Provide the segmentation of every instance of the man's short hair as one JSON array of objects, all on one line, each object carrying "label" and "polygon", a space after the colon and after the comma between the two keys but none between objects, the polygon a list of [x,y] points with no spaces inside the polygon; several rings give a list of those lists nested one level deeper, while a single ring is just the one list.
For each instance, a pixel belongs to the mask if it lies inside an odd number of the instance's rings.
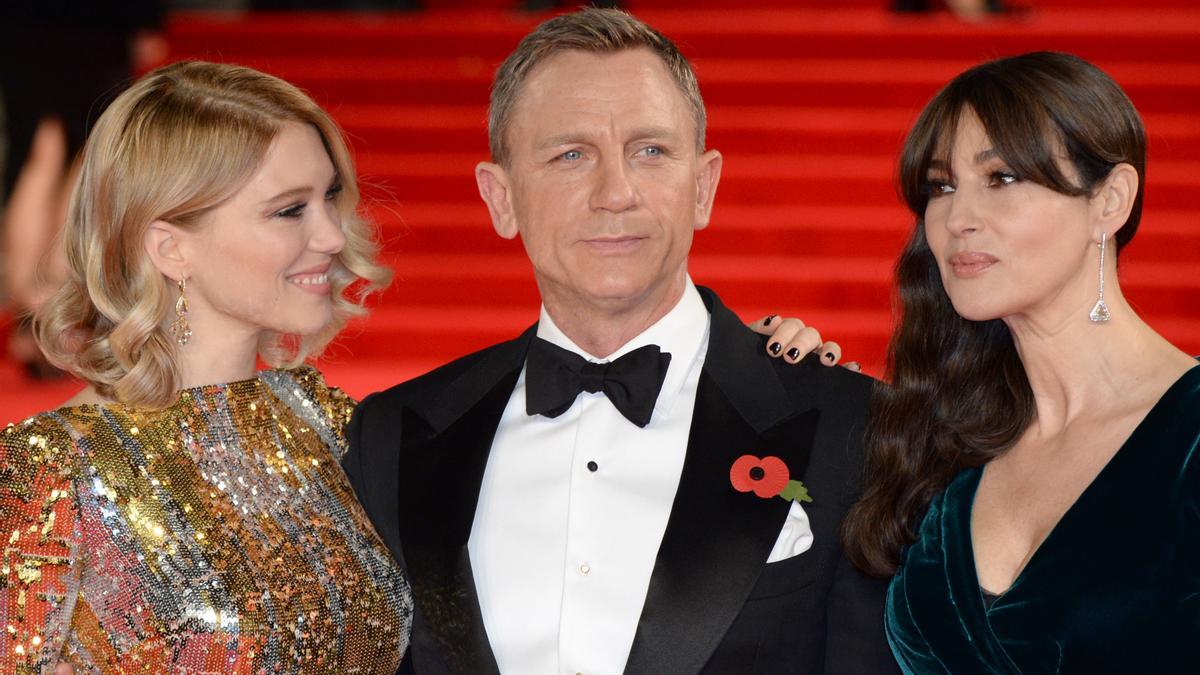
[{"label": "man's short hair", "polygon": [[702,152],[705,146],[706,112],[694,71],[673,42],[653,28],[624,11],[589,7],[545,21],[523,39],[497,70],[492,88],[489,115],[489,146],[493,161],[500,164],[507,164],[509,151],[506,135],[520,88],[529,74],[537,65],[558,52],[576,50],[599,53],[609,53],[638,48],[648,48],[661,59],[691,109],[695,124],[698,151]]}]

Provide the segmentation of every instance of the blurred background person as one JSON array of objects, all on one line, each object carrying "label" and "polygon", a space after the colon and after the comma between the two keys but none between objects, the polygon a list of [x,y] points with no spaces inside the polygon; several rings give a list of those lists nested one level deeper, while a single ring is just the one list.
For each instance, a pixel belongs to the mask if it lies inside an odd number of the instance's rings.
[{"label": "blurred background person", "polygon": [[1003,13],[1012,8],[1002,0],[894,0],[892,7],[896,12],[907,13],[919,13],[932,11],[940,7],[947,9],[959,17],[969,20],[979,20],[989,15]]},{"label": "blurred background person", "polygon": [[[574,3],[564,0],[521,0],[521,8],[527,11],[547,11],[562,8],[569,8],[573,6],[579,6],[581,3]],[[621,0],[592,0],[584,4],[594,7],[601,8],[621,8],[623,5]]]},{"label": "blurred background person", "polygon": [[33,342],[27,318],[65,279],[65,261],[56,240],[65,218],[69,193],[78,167],[76,159],[90,127],[107,105],[128,83],[136,69],[149,67],[165,58],[167,44],[161,35],[164,4],[157,0],[47,0],[43,2],[13,2],[0,4],[0,96],[3,100],[7,144],[3,163],[3,208],[0,214],[4,259],[3,286],[11,312],[19,319],[8,340],[8,350],[35,377],[52,376],[57,372],[46,363]]}]

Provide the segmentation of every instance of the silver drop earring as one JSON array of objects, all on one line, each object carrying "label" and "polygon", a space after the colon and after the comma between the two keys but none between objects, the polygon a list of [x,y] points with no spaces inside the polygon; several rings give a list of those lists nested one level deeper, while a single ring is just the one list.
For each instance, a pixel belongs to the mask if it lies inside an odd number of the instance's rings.
[{"label": "silver drop earring", "polygon": [[1089,314],[1090,321],[1094,323],[1104,323],[1110,320],[1110,313],[1105,303],[1104,296],[1104,266],[1106,246],[1106,233],[1102,233],[1102,239],[1100,243],[1099,286],[1099,298]]}]

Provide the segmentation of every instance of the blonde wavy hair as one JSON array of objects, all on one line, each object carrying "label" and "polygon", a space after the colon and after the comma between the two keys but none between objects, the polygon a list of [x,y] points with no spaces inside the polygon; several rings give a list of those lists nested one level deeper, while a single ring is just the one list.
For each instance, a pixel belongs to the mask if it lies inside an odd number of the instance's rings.
[{"label": "blonde wavy hair", "polygon": [[267,333],[259,344],[259,356],[270,365],[290,367],[317,355],[351,318],[366,314],[362,303],[368,294],[387,285],[392,271],[376,262],[379,248],[374,229],[357,215],[359,193],[352,159],[340,128],[307,94],[281,79],[241,66],[192,61],[171,64],[148,74],[119,96],[98,120],[86,144],[79,178],[73,192],[63,235],[69,267],[69,281],[35,314],[35,338],[51,362],[90,383],[102,395],[134,407],[163,408],[174,402],[181,384],[176,363],[178,346],[165,329],[174,311],[174,282],[159,272],[144,251],[144,235],[156,219],[187,228],[199,227],[204,216],[234,194],[253,175],[277,134],[287,122],[309,123],[318,131],[343,187],[336,200],[347,242],[329,273],[333,291],[333,320],[314,336],[296,336]]}]

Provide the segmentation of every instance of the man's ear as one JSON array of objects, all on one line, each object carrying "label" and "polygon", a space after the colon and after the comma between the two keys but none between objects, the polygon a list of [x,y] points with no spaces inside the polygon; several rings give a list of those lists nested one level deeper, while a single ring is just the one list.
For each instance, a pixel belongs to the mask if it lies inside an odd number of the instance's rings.
[{"label": "man's ear", "polygon": [[475,176],[480,195],[487,206],[495,232],[504,239],[513,239],[519,234],[512,202],[512,193],[508,174],[502,166],[489,162],[480,162],[475,169]]},{"label": "man's ear", "polygon": [[695,225],[694,230],[703,230],[709,223],[723,164],[723,157],[717,150],[712,149],[701,155],[698,162]]},{"label": "man's ear", "polygon": [[176,281],[188,277],[187,261],[180,243],[185,233],[175,225],[157,219],[149,225],[143,239],[144,250],[151,261],[163,275]]},{"label": "man's ear", "polygon": [[1097,219],[1094,237],[1098,244],[1103,233],[1112,238],[1128,219],[1138,192],[1139,178],[1136,170],[1130,164],[1122,163],[1115,166],[1102,183],[1093,200],[1095,206]]}]

